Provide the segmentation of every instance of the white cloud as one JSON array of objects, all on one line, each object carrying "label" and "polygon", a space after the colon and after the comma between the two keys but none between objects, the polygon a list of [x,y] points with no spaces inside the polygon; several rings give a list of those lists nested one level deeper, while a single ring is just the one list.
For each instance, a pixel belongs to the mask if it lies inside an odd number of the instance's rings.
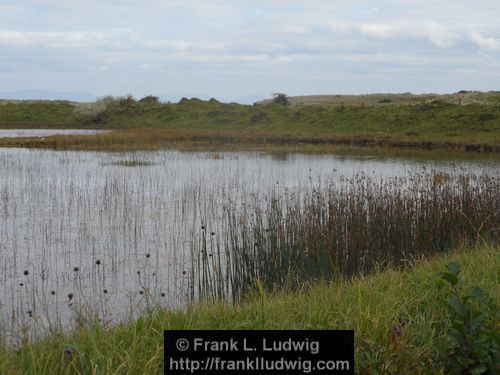
[{"label": "white cloud", "polygon": [[434,22],[430,22],[425,26],[425,30],[431,42],[437,46],[443,48],[449,48],[453,47],[458,40],[461,39],[461,35],[458,33],[451,30],[445,26]]},{"label": "white cloud", "polygon": [[486,37],[476,31],[473,31],[469,33],[470,40],[477,44],[480,48],[481,50],[489,52],[493,52],[500,51],[500,44],[499,40],[491,37]]},{"label": "white cloud", "polygon": [[[353,91],[361,83],[357,77],[361,72],[371,82],[385,82],[379,74],[383,65],[395,72],[390,79],[402,86],[402,91],[411,91],[420,81],[408,79],[408,71],[417,70],[422,74],[464,77],[460,72],[469,72],[472,77],[481,76],[485,85],[500,85],[492,79],[484,81],[484,76],[498,77],[494,73],[499,65],[500,25],[497,20],[500,9],[500,1],[483,0],[480,6],[461,0],[408,0],[404,2],[391,0],[349,2],[338,0],[236,0],[232,1],[218,0],[88,0],[84,2],[73,0],[0,0],[0,72],[10,72],[0,76],[1,83],[11,82],[24,88],[33,84],[46,72],[74,74],[75,79],[65,78],[64,82],[74,90],[84,80],[75,78],[83,72],[99,72],[99,67],[106,67],[105,75],[98,79],[86,78],[85,83],[99,82],[115,87],[125,86],[124,76],[140,77],[159,72],[150,82],[160,85],[163,77],[181,72],[199,77],[205,74],[207,83],[215,74],[242,78],[222,81],[216,86],[204,87],[201,78],[192,84],[203,91],[232,89],[243,90],[251,83],[268,87],[295,82],[298,90],[312,71],[317,78],[318,91],[326,91],[337,81],[351,82]],[[27,79],[27,72],[35,70],[37,74]],[[477,46],[475,53],[471,53],[471,45]],[[265,88],[263,92],[273,92],[272,88]],[[431,86],[428,91],[440,91]],[[456,80],[450,79],[449,84],[454,85]],[[399,73],[401,80],[393,80]],[[258,81],[265,74],[266,80]]]},{"label": "white cloud", "polygon": [[379,38],[385,38],[390,37],[395,35],[398,29],[398,28],[393,25],[389,24],[361,24],[359,27],[362,34],[372,37]]},{"label": "white cloud", "polygon": [[103,33],[93,32],[40,32],[0,31],[0,44],[15,47],[35,47],[58,48],[62,49],[71,48],[82,48],[96,46],[112,46],[117,45],[118,40],[114,37]]}]

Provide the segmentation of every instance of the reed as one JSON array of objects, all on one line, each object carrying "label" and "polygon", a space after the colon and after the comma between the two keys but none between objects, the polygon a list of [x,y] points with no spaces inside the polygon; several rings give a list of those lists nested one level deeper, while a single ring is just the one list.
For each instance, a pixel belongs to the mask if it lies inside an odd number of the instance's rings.
[{"label": "reed", "polygon": [[196,249],[192,277],[198,286],[197,296],[202,299],[214,299],[230,297],[234,301],[239,301],[259,283],[268,291],[279,290],[294,290],[319,281],[369,274],[380,266],[411,266],[416,259],[449,250],[463,244],[470,246],[478,242],[498,243],[500,223],[500,179],[485,175],[452,175],[434,172],[416,174],[411,176],[376,180],[363,174],[312,187],[310,191],[283,192],[255,198],[253,204],[243,210],[235,204],[226,207],[224,240],[217,244],[203,237],[201,249]]}]

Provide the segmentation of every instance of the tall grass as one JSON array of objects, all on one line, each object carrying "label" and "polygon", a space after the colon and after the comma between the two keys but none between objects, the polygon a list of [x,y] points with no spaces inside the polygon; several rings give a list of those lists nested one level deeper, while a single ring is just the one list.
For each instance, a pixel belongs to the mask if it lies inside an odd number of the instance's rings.
[{"label": "tall grass", "polygon": [[409,177],[388,178],[379,180],[363,175],[331,182],[326,186],[316,186],[309,192],[282,193],[264,197],[255,197],[253,205],[242,208],[230,204],[226,210],[225,240],[220,244],[204,236],[199,247],[194,250],[192,277],[198,288],[197,297],[213,299],[229,296],[239,302],[259,281],[266,290],[285,289],[296,289],[319,280],[328,280],[370,273],[380,265],[410,266],[415,259],[449,250],[463,244],[471,245],[479,241],[497,243],[499,238],[500,218],[500,179],[484,175],[451,175],[436,172],[416,174]]}]

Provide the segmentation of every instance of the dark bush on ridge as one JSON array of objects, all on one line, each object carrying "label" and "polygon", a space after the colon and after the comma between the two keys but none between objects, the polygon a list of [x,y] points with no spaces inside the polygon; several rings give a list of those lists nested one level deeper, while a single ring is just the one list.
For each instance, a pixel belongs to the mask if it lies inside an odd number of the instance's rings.
[{"label": "dark bush on ridge", "polygon": [[193,257],[192,280],[198,289],[192,292],[192,297],[213,299],[228,298],[238,301],[260,281],[266,290],[295,289],[312,282],[370,273],[379,265],[410,265],[415,258],[447,251],[462,244],[473,244],[479,241],[498,243],[500,220],[500,179],[493,177],[428,173],[430,174],[376,181],[365,175],[330,183],[327,187],[319,187],[309,192],[287,193],[266,198],[265,210],[257,197],[253,205],[240,216],[235,206],[227,209],[225,237],[215,244],[211,242],[207,252],[207,238],[201,241],[201,249],[195,248],[192,254],[201,254]]}]

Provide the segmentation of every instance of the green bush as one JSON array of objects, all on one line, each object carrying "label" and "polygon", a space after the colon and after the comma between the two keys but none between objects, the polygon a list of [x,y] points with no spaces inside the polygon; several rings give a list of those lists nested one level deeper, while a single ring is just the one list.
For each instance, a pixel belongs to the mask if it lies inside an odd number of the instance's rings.
[{"label": "green bush", "polygon": [[110,106],[117,102],[117,99],[111,96],[106,96],[102,98],[97,100],[93,103],[89,103],[77,104],[72,114],[80,121],[85,124],[94,123],[96,124],[103,123],[105,119],[105,112],[108,108]]},{"label": "green bush", "polygon": [[140,103],[158,104],[160,103],[159,101],[159,97],[151,95],[148,95],[139,100]]},{"label": "green bush", "polygon": [[500,314],[494,299],[490,297],[479,287],[472,287],[468,293],[459,290],[457,286],[460,280],[461,267],[457,262],[452,262],[447,265],[447,272],[441,273],[441,278],[450,284],[452,294],[446,300],[452,321],[452,327],[449,333],[453,341],[453,345],[447,356],[446,363],[446,371],[450,374],[497,374],[500,366],[500,355],[499,351],[500,339],[500,332],[497,326],[498,319]]},{"label": "green bush", "polygon": [[289,104],[289,98],[286,94],[282,93],[272,93],[273,103],[278,104],[285,106]]}]

